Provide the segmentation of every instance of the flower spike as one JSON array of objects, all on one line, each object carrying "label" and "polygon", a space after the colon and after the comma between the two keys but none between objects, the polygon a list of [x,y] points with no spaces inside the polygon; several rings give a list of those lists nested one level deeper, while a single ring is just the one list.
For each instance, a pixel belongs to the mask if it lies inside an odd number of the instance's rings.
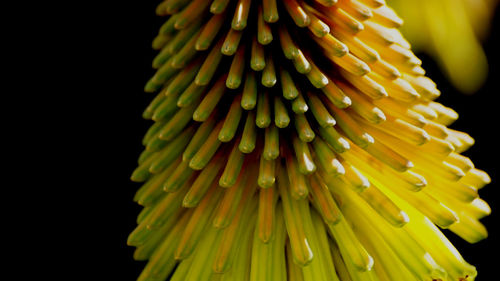
[{"label": "flower spike", "polygon": [[145,148],[131,177],[132,181],[143,182],[133,199],[144,208],[137,218],[138,227],[129,235],[128,244],[137,248],[133,258],[149,261],[138,280],[301,281],[380,281],[384,280],[473,281],[477,273],[440,231],[445,227],[472,244],[487,237],[487,231],[478,220],[492,212],[486,202],[478,196],[478,190],[490,182],[489,176],[461,154],[475,142],[469,135],[447,128],[458,116],[455,111],[434,101],[441,93],[427,76],[421,64],[398,29],[403,21],[381,0],[162,0],[156,13],[167,18],[152,46],[159,51],[152,64],[156,71],[144,90],[158,93],[142,116],[155,122],[142,140]]}]

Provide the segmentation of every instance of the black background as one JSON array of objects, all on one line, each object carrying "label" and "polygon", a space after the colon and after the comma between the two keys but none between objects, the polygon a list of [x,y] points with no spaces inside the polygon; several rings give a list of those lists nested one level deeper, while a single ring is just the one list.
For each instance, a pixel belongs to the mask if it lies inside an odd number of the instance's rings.
[{"label": "black background", "polygon": [[[141,139],[151,123],[141,118],[142,112],[152,98],[152,94],[143,93],[143,86],[153,73],[150,65],[155,53],[151,48],[151,42],[164,19],[155,16],[156,1],[135,1],[131,3],[119,1],[109,1],[110,7],[96,6],[92,12],[85,16],[79,27],[87,36],[81,38],[74,34],[74,44],[84,47],[77,50],[83,53],[79,62],[86,67],[77,71],[77,78],[70,89],[73,98],[67,102],[79,109],[76,114],[70,106],[67,118],[78,117],[78,128],[68,140],[79,140],[71,144],[72,149],[67,151],[67,157],[78,163],[70,168],[69,177],[78,183],[78,190],[67,191],[67,204],[74,208],[78,209],[72,219],[73,230],[65,237],[68,242],[55,262],[65,262],[67,254],[76,255],[81,259],[68,261],[66,269],[80,276],[88,276],[93,280],[135,280],[144,266],[143,262],[137,262],[132,259],[134,248],[126,246],[127,235],[135,228],[135,219],[141,208],[131,201],[139,185],[128,180],[136,164],[136,160],[142,150]],[[442,93],[438,101],[456,110],[461,118],[450,127],[470,133],[477,143],[465,154],[471,158],[477,167],[488,172],[494,182],[480,191],[480,195],[488,201],[493,210],[493,214],[482,220],[489,230],[490,238],[471,246],[450,232],[445,232],[467,261],[476,266],[479,272],[478,281],[497,279],[500,234],[496,226],[500,223],[498,144],[500,105],[495,101],[500,92],[500,70],[499,43],[494,39],[500,37],[500,16],[497,11],[490,36],[485,45],[490,65],[489,77],[483,88],[472,96],[463,95],[450,85],[430,57],[418,53],[428,74],[437,84]],[[69,64],[75,64],[74,56],[68,56]],[[74,202],[79,202],[75,207],[70,205]],[[68,189],[77,187],[69,185]]]}]

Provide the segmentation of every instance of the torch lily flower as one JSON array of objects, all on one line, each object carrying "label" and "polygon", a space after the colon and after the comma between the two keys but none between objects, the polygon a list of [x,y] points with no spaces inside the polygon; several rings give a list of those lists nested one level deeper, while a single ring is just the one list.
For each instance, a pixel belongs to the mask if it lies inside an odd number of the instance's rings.
[{"label": "torch lily flower", "polygon": [[130,179],[143,183],[133,199],[144,208],[137,218],[138,227],[129,235],[128,244],[137,247],[134,258],[149,261],[138,280],[259,280],[349,281],[380,280],[473,280],[477,273],[474,267],[465,261],[439,229],[446,228],[473,244],[488,235],[479,219],[491,213],[487,203],[480,198],[477,191],[491,181],[486,173],[474,167],[471,160],[460,154],[475,142],[469,135],[446,127],[459,117],[455,111],[434,101],[440,94],[399,31],[402,21],[382,0],[212,0],[166,0],[158,4],[157,14],[166,18],[152,46],[159,51],[153,62],[156,72],[144,89],[157,94],[142,116],[155,121],[142,140],[145,148]]}]

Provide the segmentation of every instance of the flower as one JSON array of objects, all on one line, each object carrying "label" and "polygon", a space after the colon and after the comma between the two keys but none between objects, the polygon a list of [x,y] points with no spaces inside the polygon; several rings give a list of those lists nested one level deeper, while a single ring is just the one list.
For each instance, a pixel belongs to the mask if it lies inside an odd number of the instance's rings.
[{"label": "flower", "polygon": [[408,0],[393,0],[388,1],[406,21],[402,30],[416,50],[423,50],[436,58],[455,87],[465,93],[471,94],[478,90],[485,80],[488,72],[487,60],[481,45],[481,41],[488,32],[489,24],[498,1],[494,0],[426,0],[422,1]]},{"label": "flower", "polygon": [[128,244],[137,247],[134,258],[149,261],[138,280],[353,280],[474,280],[476,269],[466,262],[438,228],[447,228],[472,244],[488,236],[478,219],[490,213],[489,205],[478,196],[478,190],[491,181],[486,173],[474,167],[470,159],[460,154],[475,142],[465,133],[446,127],[459,117],[456,112],[434,101],[440,93],[425,72],[398,29],[403,21],[381,0],[252,1],[248,0],[166,0],[158,5],[157,14],[167,17],[152,45],[160,51],[152,63],[157,72],[147,83],[145,91],[158,93],[144,112],[144,117],[155,121],[144,137],[145,148],[131,177],[133,181],[144,182],[133,199],[144,207],[137,220],[139,226],[129,235]]}]

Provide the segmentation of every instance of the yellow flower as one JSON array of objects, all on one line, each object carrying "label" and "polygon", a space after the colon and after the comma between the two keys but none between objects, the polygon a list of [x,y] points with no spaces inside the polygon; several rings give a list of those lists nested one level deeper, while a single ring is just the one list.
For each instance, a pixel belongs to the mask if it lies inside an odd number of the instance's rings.
[{"label": "yellow flower", "polygon": [[159,52],[153,63],[156,73],[146,85],[146,92],[159,92],[144,112],[144,117],[155,121],[144,138],[145,149],[131,180],[144,183],[134,198],[144,208],[137,219],[138,225],[129,237],[128,244],[137,247],[134,258],[149,261],[138,280],[269,280],[340,281],[389,280],[474,280],[476,269],[466,262],[438,228],[446,228],[472,243],[485,238],[488,233],[478,220],[490,212],[488,204],[478,197],[478,190],[491,181],[486,173],[474,167],[470,159],[460,154],[475,142],[469,135],[445,127],[458,118],[456,112],[434,101],[440,94],[433,82],[425,76],[419,60],[398,30],[403,21],[381,0],[265,0],[261,1],[241,0],[165,0],[158,5],[157,14],[167,17],[152,45]]},{"label": "yellow flower", "polygon": [[487,35],[492,16],[498,1],[494,0],[390,0],[389,2],[405,21],[402,30],[415,49],[427,52],[436,58],[451,81],[462,92],[470,94],[478,90],[485,80],[488,72],[487,60],[480,41]]}]

